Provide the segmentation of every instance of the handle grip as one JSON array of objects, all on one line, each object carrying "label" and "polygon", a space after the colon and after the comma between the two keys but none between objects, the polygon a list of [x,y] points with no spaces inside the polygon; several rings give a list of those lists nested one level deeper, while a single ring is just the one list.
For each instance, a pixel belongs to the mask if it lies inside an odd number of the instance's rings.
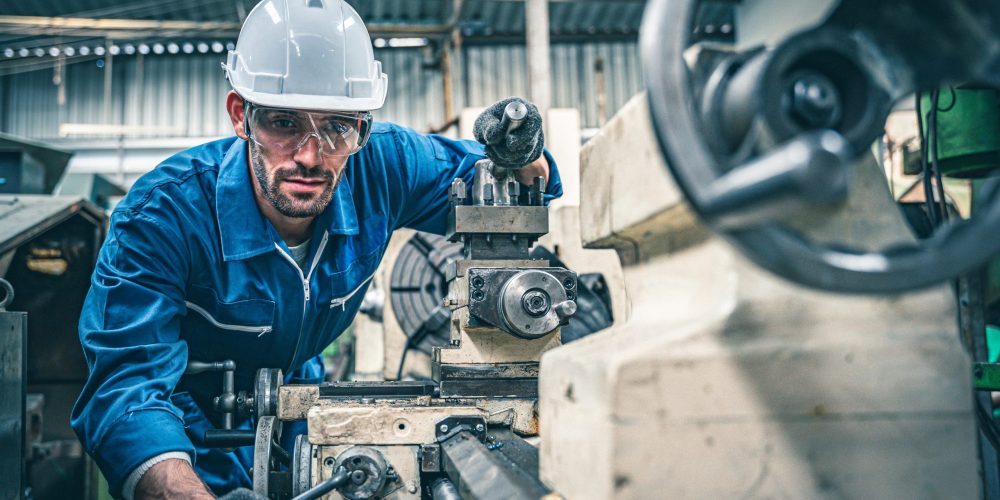
[{"label": "handle grip", "polygon": [[521,101],[517,100],[509,103],[505,108],[503,116],[500,125],[504,133],[498,140],[489,144],[497,144],[505,141],[508,135],[522,125],[528,113],[528,107]]},{"label": "handle grip", "polygon": [[204,432],[204,440],[205,446],[212,448],[235,448],[255,445],[255,432],[252,430],[237,430],[211,429]]}]

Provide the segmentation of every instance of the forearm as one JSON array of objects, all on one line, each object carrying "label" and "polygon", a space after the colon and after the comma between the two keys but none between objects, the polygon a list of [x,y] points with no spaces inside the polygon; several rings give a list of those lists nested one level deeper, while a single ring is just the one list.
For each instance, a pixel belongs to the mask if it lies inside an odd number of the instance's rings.
[{"label": "forearm", "polygon": [[215,497],[197,475],[189,462],[185,460],[175,459],[170,459],[153,465],[142,477],[136,486],[134,498],[138,500],[155,499],[189,498],[194,499],[214,499]]}]

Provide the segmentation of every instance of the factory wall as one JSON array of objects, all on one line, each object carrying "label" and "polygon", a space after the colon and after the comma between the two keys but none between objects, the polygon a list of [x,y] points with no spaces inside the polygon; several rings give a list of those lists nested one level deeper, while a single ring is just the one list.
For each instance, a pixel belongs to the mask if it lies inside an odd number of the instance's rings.
[{"label": "factory wall", "polygon": [[[103,67],[95,60],[66,66],[62,72],[55,68],[0,77],[0,131],[35,139],[50,140],[68,146],[97,138],[114,138],[107,133],[60,135],[60,124],[106,124],[135,126],[126,136],[130,138],[196,138],[228,135],[232,132],[224,111],[224,97],[228,87],[221,70],[222,54],[174,55],[119,56]],[[600,126],[594,69],[597,58],[604,60],[608,117],[642,87],[637,48],[635,42],[610,42],[606,43],[560,44],[552,45],[553,97],[555,106],[579,108],[584,128]],[[390,92],[384,109],[376,117],[422,130],[445,122],[441,71],[434,66],[427,48],[376,50],[390,81]],[[454,61],[455,112],[466,106],[484,106],[509,95],[527,95],[528,82],[525,46],[466,46]],[[110,70],[110,96],[105,97],[105,81]]]}]

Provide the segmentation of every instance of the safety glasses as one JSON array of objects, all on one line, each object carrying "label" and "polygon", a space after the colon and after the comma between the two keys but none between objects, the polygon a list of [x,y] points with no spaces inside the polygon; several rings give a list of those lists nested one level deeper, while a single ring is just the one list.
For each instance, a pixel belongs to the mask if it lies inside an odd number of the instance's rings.
[{"label": "safety glasses", "polygon": [[368,112],[316,112],[260,107],[247,103],[246,118],[249,137],[260,147],[268,152],[281,155],[291,155],[304,146],[310,138],[315,138],[321,155],[328,157],[340,157],[349,156],[359,151],[367,143],[372,123],[372,115]]}]

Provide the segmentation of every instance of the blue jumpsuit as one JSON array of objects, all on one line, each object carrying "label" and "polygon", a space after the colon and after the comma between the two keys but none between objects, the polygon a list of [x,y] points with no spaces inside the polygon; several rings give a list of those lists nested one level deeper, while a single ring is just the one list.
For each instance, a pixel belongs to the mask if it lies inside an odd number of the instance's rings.
[{"label": "blue jumpsuit", "polygon": [[[376,123],[366,148],[351,157],[328,208],[315,221],[306,270],[299,269],[281,238],[256,206],[247,159],[247,142],[233,137],[201,145],[170,157],[138,181],[111,215],[108,237],[101,250],[80,321],[79,334],[91,374],[73,410],[70,424],[107,478],[112,493],[119,496],[126,476],[144,461],[168,451],[182,451],[191,454],[197,472],[217,494],[250,485],[251,447],[229,452],[203,447],[203,430],[221,426],[220,418],[211,411],[211,398],[221,392],[221,375],[216,372],[182,377],[188,359],[203,361],[235,360],[237,368],[237,389],[252,391],[253,376],[259,368],[282,368],[288,383],[317,383],[323,378],[321,351],[350,325],[394,229],[404,227],[443,234],[449,205],[447,191],[454,177],[471,183],[473,163],[484,156],[480,144],[418,133],[394,124]],[[551,170],[546,199],[561,195],[561,183],[552,158],[546,153]],[[285,445],[305,427],[286,427]],[[237,427],[250,428],[251,422],[241,421]]]}]

